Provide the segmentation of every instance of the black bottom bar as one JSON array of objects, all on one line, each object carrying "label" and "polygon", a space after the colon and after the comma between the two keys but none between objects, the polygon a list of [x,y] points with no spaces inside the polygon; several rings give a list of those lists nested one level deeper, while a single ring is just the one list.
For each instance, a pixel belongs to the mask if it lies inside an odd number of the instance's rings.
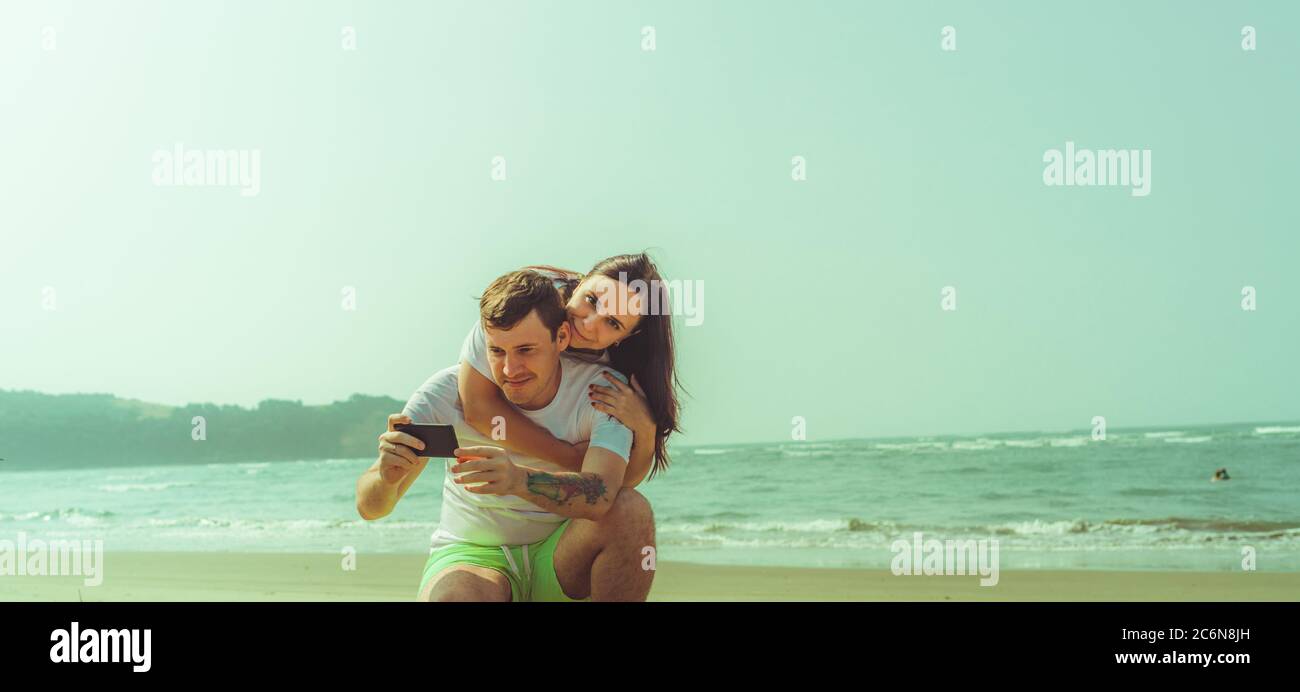
[{"label": "black bottom bar", "polygon": [[[244,677],[258,671],[289,671],[309,677],[330,677],[342,670],[362,670],[382,662],[413,667],[412,672],[449,669],[473,675],[519,664],[530,667],[582,656],[614,666],[652,667],[659,672],[694,661],[761,671],[920,665],[922,670],[963,665],[1020,670],[1045,666],[1062,670],[1110,669],[1116,672],[1253,671],[1282,668],[1296,655],[1298,603],[1045,603],[617,604],[552,605],[536,604],[112,603],[22,603],[1,605],[0,654],[9,664],[50,675],[131,675],[151,678]],[[92,655],[113,658],[121,662],[71,661]],[[72,653],[74,632],[80,647]]]}]

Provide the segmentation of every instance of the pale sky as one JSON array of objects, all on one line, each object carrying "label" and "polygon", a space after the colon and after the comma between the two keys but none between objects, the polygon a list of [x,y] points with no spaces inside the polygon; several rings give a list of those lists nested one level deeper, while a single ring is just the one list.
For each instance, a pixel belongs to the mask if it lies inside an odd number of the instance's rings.
[{"label": "pale sky", "polygon": [[[763,8],[747,3],[268,3],[133,3],[130,13],[89,2],[0,6],[0,389],[104,393],[162,403],[252,404],[269,397],[323,404],[359,392],[405,398],[432,372],[453,362],[477,311],[474,297],[493,277],[532,262],[586,269],[607,255],[650,248],[668,278],[704,283],[703,324],[678,327],[680,374],[687,387],[684,442],[704,444],[790,439],[791,417],[805,417],[809,439],[1084,428],[1099,414],[1113,427],[1300,418],[1300,270],[1294,158],[1300,144],[1300,10],[1284,4],[1215,8],[1171,2],[1090,4],[1080,9],[1009,3],[871,7],[851,2]],[[1082,148],[1151,150],[1151,195],[1134,198],[1126,188],[1045,187],[1042,155],[1070,141]],[[152,156],[179,143],[191,150],[258,150],[261,186],[255,197],[231,187],[154,186]],[[1258,50],[1242,51],[1241,26],[1257,27]],[[940,50],[942,27],[955,27],[957,51]],[[956,288],[957,310],[941,310],[943,287]],[[1241,309],[1244,286],[1256,288],[1257,310]],[[344,288],[355,287],[357,310],[340,309]],[[494,156],[505,157],[506,180],[491,179]],[[794,156],[806,161],[806,180],[791,179]],[[654,26],[655,50],[643,50],[644,26]],[[345,27],[353,27],[356,50],[344,50]]]}]

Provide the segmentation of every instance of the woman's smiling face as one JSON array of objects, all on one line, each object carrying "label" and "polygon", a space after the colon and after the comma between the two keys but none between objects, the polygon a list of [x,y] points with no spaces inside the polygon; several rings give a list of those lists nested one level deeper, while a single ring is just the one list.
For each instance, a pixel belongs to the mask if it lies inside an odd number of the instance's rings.
[{"label": "woman's smiling face", "polygon": [[567,305],[571,336],[570,346],[575,348],[597,350],[607,348],[620,341],[635,331],[644,312],[643,296],[629,289],[627,284],[600,274],[596,274],[587,278],[576,287]]}]

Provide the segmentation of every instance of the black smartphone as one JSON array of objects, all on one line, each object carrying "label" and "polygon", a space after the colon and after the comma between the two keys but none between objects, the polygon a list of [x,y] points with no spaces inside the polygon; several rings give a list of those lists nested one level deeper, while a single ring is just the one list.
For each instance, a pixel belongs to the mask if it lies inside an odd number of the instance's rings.
[{"label": "black smartphone", "polygon": [[422,441],[426,447],[422,450],[414,450],[419,457],[455,457],[454,450],[459,447],[453,425],[437,424],[428,425],[416,424],[402,424],[394,427],[394,429],[412,436]]}]

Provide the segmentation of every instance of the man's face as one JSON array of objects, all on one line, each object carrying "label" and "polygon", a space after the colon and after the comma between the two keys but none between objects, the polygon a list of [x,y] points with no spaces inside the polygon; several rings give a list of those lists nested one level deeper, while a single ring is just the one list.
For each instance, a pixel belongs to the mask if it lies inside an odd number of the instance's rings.
[{"label": "man's face", "polygon": [[560,354],[568,347],[569,336],[567,323],[560,326],[555,341],[534,310],[512,328],[507,330],[496,329],[485,325],[488,358],[495,382],[500,386],[507,399],[522,408],[539,408],[549,403],[555,392],[560,369]]}]

